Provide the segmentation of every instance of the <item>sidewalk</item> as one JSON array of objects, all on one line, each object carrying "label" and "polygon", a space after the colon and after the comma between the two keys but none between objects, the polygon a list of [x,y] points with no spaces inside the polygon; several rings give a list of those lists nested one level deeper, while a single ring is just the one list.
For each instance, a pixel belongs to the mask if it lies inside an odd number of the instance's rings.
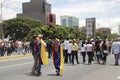
[{"label": "sidewalk", "polygon": [[17,55],[19,54],[8,56],[0,56],[0,61],[3,60],[7,60],[19,58],[30,57],[31,55],[31,53],[24,55]]}]

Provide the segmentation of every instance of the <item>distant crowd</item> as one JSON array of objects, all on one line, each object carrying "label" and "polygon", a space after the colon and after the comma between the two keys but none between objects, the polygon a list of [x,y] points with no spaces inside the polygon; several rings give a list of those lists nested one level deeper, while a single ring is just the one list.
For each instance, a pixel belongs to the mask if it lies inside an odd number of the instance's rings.
[{"label": "distant crowd", "polygon": [[5,55],[9,56],[14,54],[12,53],[17,54],[21,55],[20,54],[26,55],[24,54],[29,53],[30,53],[30,51],[29,42],[25,41],[21,42],[23,41],[18,41],[14,40],[16,41],[6,41],[0,42],[0,56],[5,56]]},{"label": "distant crowd", "polygon": [[[82,56],[82,60],[83,64],[92,64],[92,60],[93,62],[96,58],[96,60],[98,64],[106,64],[107,58],[108,55],[112,53],[113,54],[115,54],[115,65],[119,65],[118,61],[120,52],[120,39],[109,40],[107,39],[100,39],[98,36],[97,39],[93,40],[95,39],[82,40],[72,39],[61,40],[60,43],[63,47],[64,55],[64,62],[67,63],[74,65],[76,60],[76,62],[78,65],[80,61],[79,60],[78,54],[81,54]],[[21,54],[25,55],[27,53],[31,53],[31,50],[29,44],[31,42],[23,41],[24,42],[20,41],[13,41],[11,42],[1,42],[0,45],[0,56],[5,56],[3,55],[7,54],[7,56],[12,55],[13,52],[15,52],[15,53],[20,55]],[[51,58],[52,56],[52,48],[53,40],[49,39],[50,40],[46,40],[46,49],[48,53],[48,58]],[[87,58],[89,59],[86,59]],[[87,60],[89,61],[86,61]]]},{"label": "distant crowd", "polygon": [[[74,65],[76,60],[76,64],[79,64],[80,62],[80,58],[79,60],[78,54],[82,55],[82,60],[83,64],[90,64],[88,65],[92,64],[92,63],[95,59],[97,64],[101,64],[105,65],[107,60],[107,56],[110,54],[114,54],[115,56],[115,65],[119,65],[119,61],[118,63],[120,52],[120,39],[115,39],[111,40],[105,39],[100,39],[98,36],[97,39],[93,40],[95,39],[82,40],[72,39],[67,39],[60,42],[63,47],[64,55],[64,62],[70,64]],[[50,40],[48,40],[46,44],[47,44],[47,48],[49,56],[50,59],[50,55],[52,51],[51,52],[52,48],[52,41]],[[86,59],[87,58],[89,59]]]}]

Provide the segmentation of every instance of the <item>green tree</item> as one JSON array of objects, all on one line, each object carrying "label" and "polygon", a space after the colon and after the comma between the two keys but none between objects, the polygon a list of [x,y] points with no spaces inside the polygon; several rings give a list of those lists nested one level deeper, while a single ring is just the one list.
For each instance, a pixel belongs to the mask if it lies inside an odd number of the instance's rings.
[{"label": "green tree", "polygon": [[38,27],[42,26],[41,22],[37,20],[34,20],[29,18],[25,18],[19,17],[20,18],[16,18],[4,21],[3,24],[4,27],[3,28],[5,37],[9,36],[8,35],[12,37],[15,37],[17,39],[24,39],[28,34],[30,30],[38,26]]},{"label": "green tree", "polygon": [[68,27],[70,28],[66,28],[68,33],[68,38],[83,39],[87,38],[86,37],[85,33],[81,33],[79,29],[80,28]]},{"label": "green tree", "polygon": [[77,28],[69,27],[65,27],[58,25],[54,25],[50,24],[49,26],[42,25],[40,21],[28,18],[24,18],[18,17],[20,18],[16,18],[4,21],[2,24],[4,26],[3,28],[5,36],[6,38],[9,35],[11,37],[15,39],[15,38],[18,39],[23,39],[21,40],[25,39],[30,40],[34,34],[38,35],[39,34],[43,34],[44,36],[43,38],[47,39],[51,39],[56,38],[56,37],[60,39],[73,38],[80,39],[84,39],[86,35],[84,34],[86,33],[81,33],[79,29]]},{"label": "green tree", "polygon": [[114,34],[109,34],[108,37],[108,39],[111,39],[120,38],[120,35],[113,33]]},{"label": "green tree", "polygon": [[39,27],[34,27],[36,28],[31,29],[28,34],[25,38],[27,40],[31,40],[33,35],[37,35],[43,32],[41,30]]}]

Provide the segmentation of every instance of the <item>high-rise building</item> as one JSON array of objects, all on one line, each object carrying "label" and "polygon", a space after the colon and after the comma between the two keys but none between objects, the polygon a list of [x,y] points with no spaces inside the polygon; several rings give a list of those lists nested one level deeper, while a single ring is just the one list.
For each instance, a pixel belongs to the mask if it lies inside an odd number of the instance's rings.
[{"label": "high-rise building", "polygon": [[51,11],[51,4],[47,3],[46,0],[31,0],[30,2],[24,3],[23,2],[22,7],[23,13],[19,14],[17,14],[17,17],[26,17],[36,19],[41,21],[41,23],[45,25],[50,24],[56,24],[56,18],[55,14],[52,14]]},{"label": "high-rise building", "polygon": [[86,38],[88,38],[93,37],[95,40],[96,36],[96,18],[86,18]]},{"label": "high-rise building", "polygon": [[79,27],[79,19],[75,17],[71,16],[61,16],[60,19],[61,25],[62,25],[66,27]]},{"label": "high-rise building", "polygon": [[120,36],[120,25],[118,25],[118,33]]}]

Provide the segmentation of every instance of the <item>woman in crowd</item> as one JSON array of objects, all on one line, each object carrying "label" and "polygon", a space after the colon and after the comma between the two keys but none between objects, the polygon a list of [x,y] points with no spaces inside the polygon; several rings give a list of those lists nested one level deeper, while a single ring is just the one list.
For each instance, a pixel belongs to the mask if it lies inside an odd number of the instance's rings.
[{"label": "woman in crowd", "polygon": [[74,66],[74,56],[76,59],[76,63],[79,64],[78,57],[78,46],[75,39],[74,39],[71,46],[72,54],[72,63]]},{"label": "woman in crowd", "polygon": [[94,47],[90,41],[89,40],[86,46],[87,48],[88,61],[88,65],[91,64],[93,52],[94,52]]},{"label": "woman in crowd", "polygon": [[86,45],[85,41],[83,41],[81,46],[80,51],[82,55],[83,59],[83,64],[87,61],[85,60],[86,54]]},{"label": "woman in crowd", "polygon": [[108,53],[108,48],[105,40],[104,40],[101,46],[102,52],[102,57],[103,63],[101,64],[106,64],[107,57]]}]

